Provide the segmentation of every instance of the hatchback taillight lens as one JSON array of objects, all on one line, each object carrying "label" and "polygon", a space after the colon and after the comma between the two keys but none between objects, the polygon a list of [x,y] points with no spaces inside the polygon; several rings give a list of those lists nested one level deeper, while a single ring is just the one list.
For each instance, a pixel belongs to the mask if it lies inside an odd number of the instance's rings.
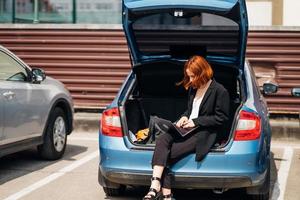
[{"label": "hatchback taillight lens", "polygon": [[242,110],[240,113],[238,124],[235,133],[234,140],[239,141],[251,140],[255,140],[259,138],[261,134],[261,120],[259,116],[254,113]]},{"label": "hatchback taillight lens", "polygon": [[103,135],[111,136],[116,137],[122,137],[123,135],[123,133],[121,127],[120,116],[118,108],[113,108],[106,110],[102,113],[101,126],[101,131]]}]

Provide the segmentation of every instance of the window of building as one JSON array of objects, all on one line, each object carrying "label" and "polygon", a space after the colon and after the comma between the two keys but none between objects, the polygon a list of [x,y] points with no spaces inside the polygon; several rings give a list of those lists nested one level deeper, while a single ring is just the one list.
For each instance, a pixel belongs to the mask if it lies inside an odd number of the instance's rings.
[{"label": "window of building", "polygon": [[73,13],[72,0],[40,0],[39,3],[38,22],[41,23],[72,23],[73,21]]},{"label": "window of building", "polygon": [[[121,7],[122,0],[0,0],[0,23],[74,23],[97,24],[121,24]],[[300,14],[300,0],[246,0],[248,11],[249,22],[250,26],[300,26]]]},{"label": "window of building", "polygon": [[32,23],[34,20],[34,14],[33,9],[34,11],[34,5],[32,0],[15,0],[15,14],[13,20],[16,23]]},{"label": "window of building", "polygon": [[1,0],[0,3],[0,23],[12,23],[13,19],[13,15],[12,17],[13,11],[13,7],[12,0]]},{"label": "window of building", "polygon": [[76,3],[78,10],[77,8],[76,15],[76,23],[82,23],[103,24],[120,24],[121,22],[121,0],[77,0]]},{"label": "window of building", "polygon": [[121,24],[121,0],[0,0],[0,23],[79,23],[102,24]]}]

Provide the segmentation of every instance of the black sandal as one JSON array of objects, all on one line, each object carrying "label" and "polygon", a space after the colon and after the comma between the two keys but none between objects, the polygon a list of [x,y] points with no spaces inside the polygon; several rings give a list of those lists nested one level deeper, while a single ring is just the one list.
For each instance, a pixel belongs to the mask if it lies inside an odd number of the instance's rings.
[{"label": "black sandal", "polygon": [[162,195],[162,200],[171,198],[171,200],[176,200],[173,198],[173,194],[172,193],[167,195]]},{"label": "black sandal", "polygon": [[[144,198],[143,196],[143,200],[156,200],[160,199],[160,191],[158,191],[154,188],[150,188],[148,192]],[[159,183],[161,179],[157,177],[152,177],[151,180],[151,182],[155,180],[159,181]],[[148,194],[151,192],[155,193],[153,194],[155,195],[151,194]]]}]

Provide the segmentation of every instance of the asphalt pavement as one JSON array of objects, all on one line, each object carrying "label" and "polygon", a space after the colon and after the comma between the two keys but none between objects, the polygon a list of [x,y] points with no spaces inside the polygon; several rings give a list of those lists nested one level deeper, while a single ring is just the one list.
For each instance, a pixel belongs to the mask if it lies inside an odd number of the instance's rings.
[{"label": "asphalt pavement", "polygon": [[[34,200],[38,199],[47,200],[51,200],[55,199],[60,200],[97,200],[101,199],[116,200],[134,200],[141,199],[146,192],[145,188],[128,188],[123,196],[119,197],[107,197],[102,188],[98,183],[98,164],[99,160],[98,139],[99,120],[102,113],[75,113],[75,130],[68,138],[68,145],[64,157],[57,161],[46,161],[39,158],[35,149],[32,149],[0,158],[0,199],[7,200]],[[283,118],[279,120],[270,118],[273,133],[271,149],[272,153],[271,168],[271,186],[270,188],[271,200],[299,200],[300,196],[298,192],[300,176],[300,156],[299,123],[298,119]],[[231,190],[219,195],[213,193],[209,190],[175,190],[175,195],[177,200],[186,200],[188,196],[192,200],[241,200],[245,199],[243,191],[239,190]]]},{"label": "asphalt pavement", "polygon": [[[75,132],[68,137],[68,145],[64,157],[57,161],[47,161],[39,159],[36,150],[32,149],[0,158],[0,199],[5,200],[35,200],[39,199],[46,200],[70,200],[136,200],[141,199],[146,192],[145,188],[128,188],[124,194],[120,197],[107,197],[102,188],[98,183],[97,176],[99,158],[98,145],[98,135],[96,130],[92,132]],[[298,191],[300,175],[300,171],[299,167],[300,161],[300,141],[292,141],[294,142],[278,141],[272,141],[271,152],[272,150],[271,169],[271,184],[270,191],[272,200],[300,200]],[[188,199],[195,200],[242,200],[246,199],[243,190],[230,190],[220,195],[212,193],[210,190],[174,190],[176,200],[184,200]]]}]

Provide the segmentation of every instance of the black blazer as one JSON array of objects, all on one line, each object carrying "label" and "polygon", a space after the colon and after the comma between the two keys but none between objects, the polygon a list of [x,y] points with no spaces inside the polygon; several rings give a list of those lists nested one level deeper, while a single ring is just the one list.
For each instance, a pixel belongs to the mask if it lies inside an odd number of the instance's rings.
[{"label": "black blazer", "polygon": [[[209,87],[206,92],[200,105],[198,117],[193,120],[194,124],[199,127],[197,134],[196,161],[202,160],[209,151],[216,141],[217,138],[221,138],[223,130],[228,127],[228,123],[230,112],[229,105],[230,107],[230,98],[228,93],[226,89],[220,84],[213,79]],[[189,117],[191,113],[192,109],[193,100],[195,96],[197,90],[190,88],[189,90],[187,110],[183,113],[182,117],[183,116]]]}]

